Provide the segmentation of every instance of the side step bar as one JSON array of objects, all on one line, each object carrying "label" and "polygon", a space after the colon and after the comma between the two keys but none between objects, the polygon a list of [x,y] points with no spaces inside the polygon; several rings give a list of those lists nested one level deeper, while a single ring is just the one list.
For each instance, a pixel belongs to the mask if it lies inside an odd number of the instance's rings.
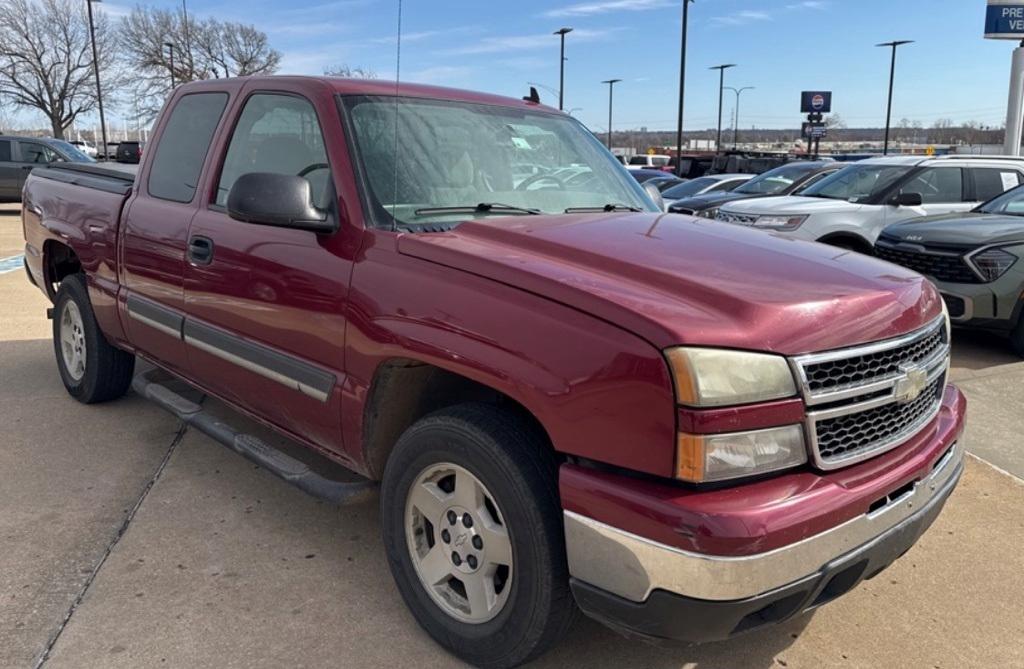
[{"label": "side step bar", "polygon": [[174,379],[161,370],[155,369],[135,375],[131,386],[135,392],[173,414],[184,422],[309,494],[339,505],[361,501],[373,495],[377,484],[368,480],[349,482],[330,480],[313,471],[309,466],[273,447],[255,436],[239,432],[193,402],[162,384],[157,378]]}]

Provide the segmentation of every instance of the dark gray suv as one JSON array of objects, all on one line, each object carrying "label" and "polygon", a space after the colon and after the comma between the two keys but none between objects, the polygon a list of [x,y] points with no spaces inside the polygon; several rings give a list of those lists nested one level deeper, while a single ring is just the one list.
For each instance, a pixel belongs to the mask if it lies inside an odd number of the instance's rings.
[{"label": "dark gray suv", "polygon": [[54,162],[71,162],[94,163],[94,160],[66,141],[47,138],[37,138],[13,136],[0,136],[0,200],[20,200],[22,187],[29,172],[32,168]]}]

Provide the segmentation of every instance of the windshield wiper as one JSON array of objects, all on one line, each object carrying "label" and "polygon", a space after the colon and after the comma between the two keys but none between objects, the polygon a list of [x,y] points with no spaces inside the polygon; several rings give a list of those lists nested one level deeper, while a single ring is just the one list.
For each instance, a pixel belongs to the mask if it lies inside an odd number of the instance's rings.
[{"label": "windshield wiper", "polygon": [[601,206],[583,207],[572,207],[565,209],[565,213],[607,212],[622,211],[641,212],[642,209],[631,205],[616,203],[609,203]]},{"label": "windshield wiper", "polygon": [[498,203],[490,203],[482,202],[475,205],[464,205],[440,207],[428,207],[415,210],[414,214],[418,216],[433,215],[440,215],[454,213],[520,213],[530,215],[537,215],[541,214],[540,210]]}]

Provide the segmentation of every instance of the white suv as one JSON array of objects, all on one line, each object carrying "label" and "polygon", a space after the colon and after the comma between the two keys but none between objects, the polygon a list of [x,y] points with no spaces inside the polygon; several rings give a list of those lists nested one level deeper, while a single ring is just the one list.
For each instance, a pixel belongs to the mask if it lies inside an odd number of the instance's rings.
[{"label": "white suv", "polygon": [[646,169],[662,169],[670,167],[671,163],[671,157],[667,155],[650,155],[644,154],[642,155],[635,155],[629,158],[627,165],[627,169],[633,170]]},{"label": "white suv", "polygon": [[868,159],[853,163],[816,183],[797,196],[772,197],[737,201],[721,206],[716,220],[770,230],[806,240],[818,241],[869,253],[883,228],[896,222],[929,215],[966,211],[1024,182],[1024,159],[995,156],[947,156],[931,158],[903,156]]}]

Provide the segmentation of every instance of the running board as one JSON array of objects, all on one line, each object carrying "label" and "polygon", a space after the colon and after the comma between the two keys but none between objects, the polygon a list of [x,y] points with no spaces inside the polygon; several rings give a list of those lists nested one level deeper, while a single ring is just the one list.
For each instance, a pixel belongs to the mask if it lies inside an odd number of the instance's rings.
[{"label": "running board", "polygon": [[338,505],[357,502],[369,498],[375,491],[376,483],[368,480],[353,482],[335,481],[316,473],[306,464],[271,446],[257,437],[240,432],[218,419],[200,405],[173,391],[154,377],[163,376],[165,380],[174,379],[160,370],[155,369],[135,375],[131,387],[139,395],[155,403],[189,425],[307,493]]}]

